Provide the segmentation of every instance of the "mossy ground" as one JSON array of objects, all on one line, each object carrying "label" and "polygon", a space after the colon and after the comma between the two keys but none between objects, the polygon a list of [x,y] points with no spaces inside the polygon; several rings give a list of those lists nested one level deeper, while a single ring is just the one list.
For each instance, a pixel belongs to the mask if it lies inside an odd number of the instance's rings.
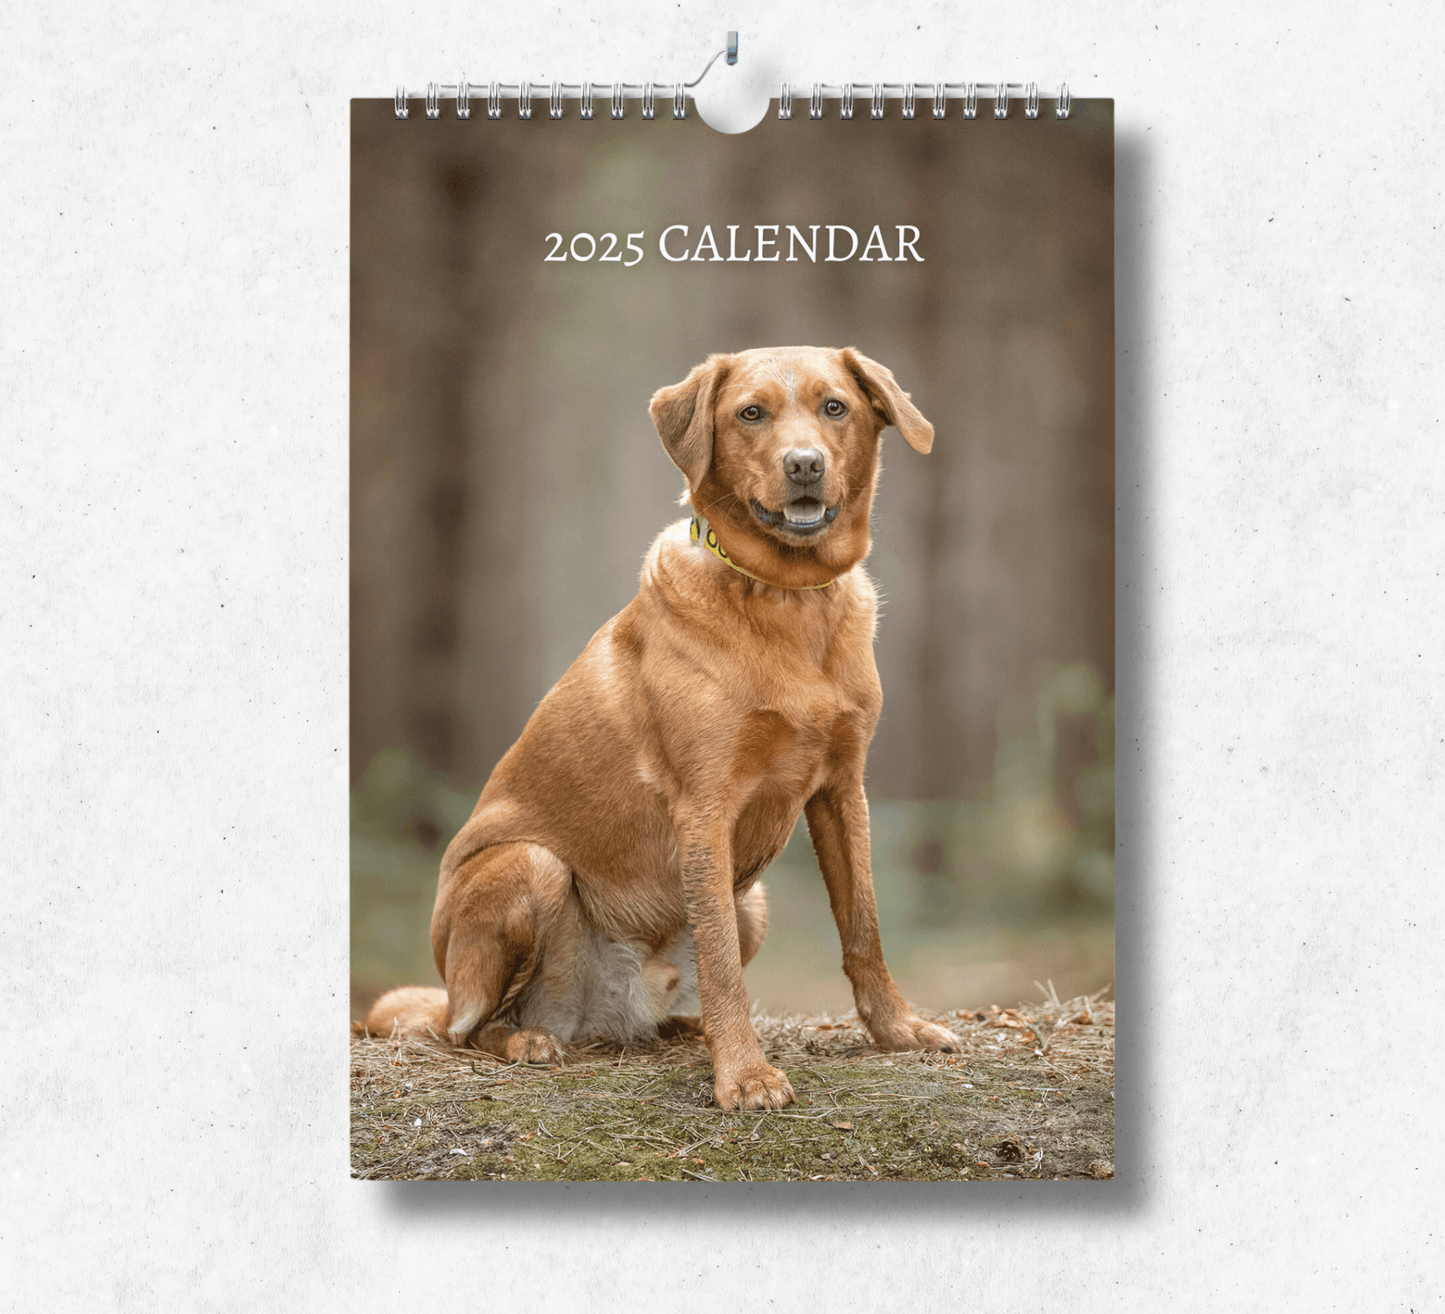
[{"label": "mossy ground", "polygon": [[479,1053],[426,1042],[356,1038],[352,1046],[352,1163],[354,1177],[369,1179],[632,1181],[697,1180],[967,1180],[1095,1178],[1113,1175],[1113,1004],[1084,998],[1061,1002],[1055,997],[1041,1004],[933,1016],[960,1037],[958,1054],[885,1054],[874,1048],[854,1018],[754,1018],[769,1060],[787,1071],[799,1101],[782,1112],[723,1113],[712,1102],[713,1075],[705,1046],[694,1038],[625,1045],[604,1042],[571,1048],[564,1067],[508,1066]]}]

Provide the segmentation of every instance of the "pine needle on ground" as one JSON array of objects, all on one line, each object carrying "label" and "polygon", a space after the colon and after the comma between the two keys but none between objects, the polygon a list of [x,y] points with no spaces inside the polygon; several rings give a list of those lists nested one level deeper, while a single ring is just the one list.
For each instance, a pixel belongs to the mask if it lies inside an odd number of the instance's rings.
[{"label": "pine needle on ground", "polygon": [[565,1065],[552,1068],[505,1064],[483,1054],[428,1041],[355,1038],[351,1047],[352,1170],[359,1179],[716,1181],[1095,1179],[1113,1174],[1114,1003],[1098,995],[1060,1001],[1050,984],[1041,1003],[924,1015],[948,1027],[961,1042],[958,1054],[885,1053],[873,1046],[856,1016],[753,1017],[768,1060],[788,1072],[799,1102],[780,1112],[723,1113],[712,1102],[713,1077],[706,1047],[694,1037],[639,1043],[598,1042],[569,1048]]}]

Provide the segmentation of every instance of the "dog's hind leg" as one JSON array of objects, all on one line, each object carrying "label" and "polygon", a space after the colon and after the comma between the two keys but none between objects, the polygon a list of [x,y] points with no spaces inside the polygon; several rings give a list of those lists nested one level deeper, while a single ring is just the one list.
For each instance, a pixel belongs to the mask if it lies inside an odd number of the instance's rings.
[{"label": "dog's hind leg", "polygon": [[550,850],[532,843],[508,843],[485,848],[442,876],[432,920],[432,942],[435,961],[447,987],[446,1035],[454,1045],[470,1044],[510,1061],[555,1062],[561,1058],[560,1044],[542,1028],[520,1030],[507,1024],[507,1013],[537,973],[544,949],[571,887],[571,872]]},{"label": "dog's hind leg", "polygon": [[761,882],[754,882],[749,889],[735,898],[741,964],[745,966],[755,956],[763,941],[767,927],[767,913],[765,889]]}]

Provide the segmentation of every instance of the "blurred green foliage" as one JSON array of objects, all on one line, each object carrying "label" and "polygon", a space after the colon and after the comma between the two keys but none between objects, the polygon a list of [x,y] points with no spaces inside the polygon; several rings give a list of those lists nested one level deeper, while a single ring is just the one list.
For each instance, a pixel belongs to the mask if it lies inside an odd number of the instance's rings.
[{"label": "blurred green foliage", "polygon": [[[994,778],[978,796],[967,800],[870,800],[874,877],[883,932],[923,943],[962,926],[1049,927],[1052,934],[1069,921],[1095,926],[1112,921],[1114,886],[1114,704],[1093,667],[1079,663],[1042,666],[1031,692],[1008,700],[999,712]],[[470,815],[478,789],[458,788],[407,751],[379,752],[352,790],[352,977],[371,983],[436,981],[430,953],[429,926],[440,858],[447,843]],[[784,852],[766,875],[774,896],[787,901],[790,887],[822,885],[802,823]]]},{"label": "blurred green foliage", "polygon": [[438,980],[431,960],[429,928],[441,853],[469,816],[479,791],[458,788],[406,750],[388,749],[377,754],[351,791],[351,929],[353,978],[375,983],[432,982]]},{"label": "blurred green foliage", "polygon": [[913,921],[921,928],[940,928],[983,917],[1015,924],[1063,916],[1112,914],[1114,891],[1114,702],[1091,665],[1079,663],[1043,666],[1032,695],[1009,698],[1000,710],[994,775],[986,789],[974,799],[873,803],[874,851],[891,848],[882,861],[906,876],[914,892]]}]

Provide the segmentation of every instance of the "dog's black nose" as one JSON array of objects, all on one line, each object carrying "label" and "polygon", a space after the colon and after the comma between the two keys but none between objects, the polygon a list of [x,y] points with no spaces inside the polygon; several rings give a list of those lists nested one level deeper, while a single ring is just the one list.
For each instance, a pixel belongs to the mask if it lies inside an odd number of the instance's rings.
[{"label": "dog's black nose", "polygon": [[813,484],[823,477],[826,465],[824,454],[816,448],[791,449],[783,457],[784,472],[791,482],[802,485]]}]

